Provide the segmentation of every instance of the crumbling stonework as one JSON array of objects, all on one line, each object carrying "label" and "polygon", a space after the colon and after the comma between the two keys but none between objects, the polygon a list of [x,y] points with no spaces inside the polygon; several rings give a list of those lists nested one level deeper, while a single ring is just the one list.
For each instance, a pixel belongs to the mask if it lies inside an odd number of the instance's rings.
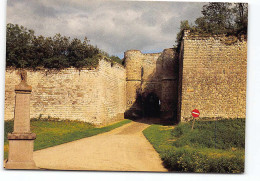
[{"label": "crumbling stonework", "polygon": [[247,43],[244,39],[240,40],[234,37],[216,36],[196,36],[185,32],[182,43],[180,54],[180,63],[179,96],[179,121],[191,120],[191,111],[196,108],[201,112],[200,117],[223,118],[245,118],[246,110],[246,92],[247,48]]},{"label": "crumbling stonework", "polygon": [[[76,69],[72,68],[59,71],[53,71],[43,70],[35,71],[27,70],[28,74],[28,83],[33,87],[30,106],[31,117],[38,117],[41,115],[44,117],[51,117],[64,119],[79,120],[87,122],[91,122],[97,124],[105,124],[111,121],[115,121],[124,118],[125,104],[125,71],[124,67],[118,64],[111,65],[111,63],[104,60],[101,60],[97,69],[90,70],[84,69],[80,71]],[[15,98],[14,89],[15,85],[19,83],[20,80],[18,70],[11,69],[7,69],[5,76],[5,120],[12,119],[14,118],[14,102]]]}]

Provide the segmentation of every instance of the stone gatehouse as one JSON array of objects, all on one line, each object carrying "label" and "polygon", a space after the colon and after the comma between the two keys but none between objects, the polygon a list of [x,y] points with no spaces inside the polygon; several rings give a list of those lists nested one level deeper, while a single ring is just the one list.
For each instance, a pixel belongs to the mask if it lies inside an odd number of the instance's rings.
[{"label": "stone gatehouse", "polygon": [[[156,116],[160,117],[164,120],[181,121],[189,120],[193,109],[200,109],[201,117],[220,118],[244,118],[246,113],[247,40],[242,38],[219,36],[200,36],[191,34],[186,30],[179,50],[171,48],[167,49],[160,53],[143,54],[138,50],[129,50],[125,52],[125,67],[118,64],[112,64],[105,60],[100,60],[98,68],[90,70],[84,69],[80,71],[72,68],[56,71],[43,70],[35,71],[28,70],[28,83],[32,86],[31,109],[31,117],[37,117],[40,115],[43,117],[53,117],[90,122],[97,124],[103,124],[122,119],[125,117],[138,118],[146,116]],[[14,101],[14,85],[19,84],[19,79],[18,70],[12,69],[7,69],[5,76],[6,81],[5,94],[5,120],[13,119]]]},{"label": "stone gatehouse", "polygon": [[177,115],[178,89],[178,62],[176,58],[176,53],[174,49],[170,48],[165,50],[161,53],[143,54],[137,50],[130,50],[125,52],[126,76],[126,108],[127,110],[125,114],[126,117],[135,118],[139,118],[145,116],[160,116],[165,119],[171,119]]},{"label": "stone gatehouse", "polygon": [[[146,103],[151,112],[156,112],[156,108],[159,109],[159,116],[165,120],[169,119],[175,121],[185,121],[191,119],[191,111],[196,108],[200,111],[201,117],[216,118],[245,118],[246,110],[246,93],[247,47],[247,41],[242,38],[219,36],[200,36],[188,33],[190,32],[185,30],[181,45],[179,50],[171,49],[165,49],[162,53],[150,54],[143,54],[137,50],[130,50],[125,52],[126,70],[126,110],[127,116],[132,117],[139,117],[146,116]],[[152,104],[159,104],[157,107]],[[150,95],[154,96],[151,99]]]}]

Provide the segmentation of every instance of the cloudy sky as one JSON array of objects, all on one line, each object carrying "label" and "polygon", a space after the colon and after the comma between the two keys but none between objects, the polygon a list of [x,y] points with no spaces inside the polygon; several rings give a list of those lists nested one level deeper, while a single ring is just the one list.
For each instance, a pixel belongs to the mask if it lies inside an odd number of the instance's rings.
[{"label": "cloudy sky", "polygon": [[159,52],[166,48],[172,47],[175,41],[176,35],[179,30],[180,21],[186,19],[192,22],[201,15],[201,10],[204,3],[168,2],[112,1],[68,0],[7,0],[7,23],[19,24],[34,30],[36,35],[52,36],[58,33],[68,36],[72,38],[76,37],[83,40],[85,36],[89,39],[91,44],[96,45],[101,49],[107,52],[111,55],[116,55],[122,58],[125,51],[131,49],[138,49],[145,53],[152,52]]}]

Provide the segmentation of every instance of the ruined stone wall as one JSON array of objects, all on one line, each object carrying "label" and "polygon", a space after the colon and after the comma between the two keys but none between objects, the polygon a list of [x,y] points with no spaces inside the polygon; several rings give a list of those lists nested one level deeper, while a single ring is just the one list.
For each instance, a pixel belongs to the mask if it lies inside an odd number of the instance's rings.
[{"label": "ruined stone wall", "polygon": [[228,38],[223,36],[203,37],[192,35],[186,33],[183,39],[180,60],[180,86],[181,84],[179,95],[179,117],[181,121],[189,120],[191,117],[191,111],[196,108],[201,112],[200,117],[211,117],[216,118],[220,117],[225,118],[244,118],[246,113],[246,79],[247,57],[247,42],[244,40],[238,40],[232,36]]},{"label": "ruined stone wall", "polygon": [[[123,119],[123,114],[125,110],[125,70],[121,65],[115,64],[112,67],[111,63],[104,60],[101,60],[97,69],[90,70],[84,69],[80,71],[76,69],[72,68],[59,71],[49,71],[45,70],[33,71],[27,70],[28,78],[28,84],[32,86],[32,90],[30,111],[31,117],[37,117],[41,114],[44,118],[48,116],[58,118],[75,120],[79,120],[96,124],[103,124],[120,119]],[[14,116],[14,97],[15,99],[14,87],[20,82],[20,78],[18,74],[18,70],[11,69],[7,69],[5,76],[5,120],[12,119]]]}]

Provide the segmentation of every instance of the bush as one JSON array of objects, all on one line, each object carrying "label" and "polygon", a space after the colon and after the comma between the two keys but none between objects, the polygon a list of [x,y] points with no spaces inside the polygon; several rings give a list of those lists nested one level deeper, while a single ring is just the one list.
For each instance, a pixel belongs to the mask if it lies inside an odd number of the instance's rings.
[{"label": "bush", "polygon": [[195,149],[187,147],[183,147],[177,148],[175,147],[174,149],[168,150],[162,155],[162,159],[166,167],[171,171],[191,172],[206,173],[212,172],[219,173],[242,173],[244,170],[244,159],[243,152],[235,154],[230,153],[223,151],[224,152],[213,150],[207,150]]}]

